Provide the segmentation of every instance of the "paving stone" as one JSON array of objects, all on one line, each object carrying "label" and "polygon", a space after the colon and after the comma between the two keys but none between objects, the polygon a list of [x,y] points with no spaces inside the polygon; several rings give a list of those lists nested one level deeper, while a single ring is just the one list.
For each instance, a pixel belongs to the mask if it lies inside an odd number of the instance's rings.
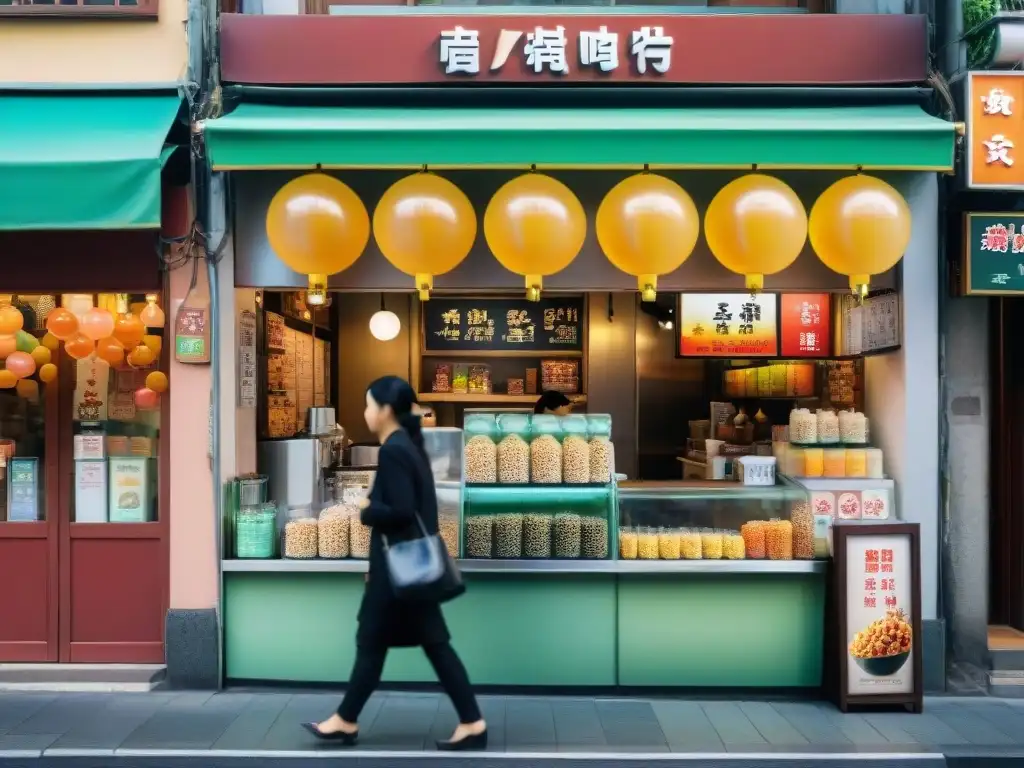
[{"label": "paving stone", "polygon": [[754,726],[760,734],[769,744],[784,745],[805,745],[809,743],[807,739],[796,730],[794,726],[767,702],[741,702],[739,706],[740,710]]},{"label": "paving stone", "polygon": [[97,709],[105,707],[109,699],[103,694],[64,694],[52,700],[25,719],[7,730],[8,735],[54,734],[60,736],[68,731],[78,722],[86,718]]},{"label": "paving stone", "polygon": [[595,701],[591,699],[560,699],[551,702],[557,742],[560,751],[586,751],[607,745],[607,740]]},{"label": "paving stone", "polygon": [[510,697],[505,700],[505,748],[510,751],[551,751],[557,749],[557,737],[551,704],[548,699],[535,699]]},{"label": "paving stone", "polygon": [[758,730],[742,711],[737,703],[731,702],[705,702],[701,706],[723,742],[727,747],[731,744],[763,744],[767,743]]},{"label": "paving stone", "polygon": [[31,717],[56,699],[56,694],[19,693],[0,693],[0,736]]},{"label": "paving stone", "polygon": [[[868,740],[872,733],[878,742],[887,743],[883,737],[862,721],[855,725],[849,721],[837,722],[830,717],[833,713],[822,710],[813,703],[807,702],[772,702],[772,707],[790,722],[797,731],[807,739],[809,743],[820,745],[824,747],[847,748],[856,743],[873,743]],[[854,732],[848,732],[847,725],[851,726]]]},{"label": "paving stone", "polygon": [[268,733],[292,698],[290,695],[279,694],[271,696],[252,698],[241,711],[237,717],[213,745],[213,749],[226,750],[241,750],[252,749],[254,745],[262,744]]},{"label": "paving stone", "polygon": [[115,698],[105,707],[98,707],[83,719],[79,720],[50,747],[61,749],[117,749],[127,737],[168,704],[168,698],[147,699],[143,696],[137,696],[130,699]]},{"label": "paving stone", "polygon": [[596,705],[608,746],[630,747],[642,752],[669,752],[668,742],[657,717],[649,702],[622,700],[597,700]]},{"label": "paving stone", "polygon": [[652,708],[672,752],[706,751],[725,751],[724,745],[700,704],[694,701],[652,701]]}]

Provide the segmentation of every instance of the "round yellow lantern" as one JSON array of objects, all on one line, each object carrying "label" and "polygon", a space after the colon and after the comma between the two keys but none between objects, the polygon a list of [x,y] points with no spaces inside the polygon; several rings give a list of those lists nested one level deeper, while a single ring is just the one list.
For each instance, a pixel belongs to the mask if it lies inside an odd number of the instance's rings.
[{"label": "round yellow lantern", "polygon": [[495,258],[508,270],[524,276],[528,299],[539,300],[543,277],[557,273],[569,265],[582,249],[586,234],[586,218],[583,206],[568,187],[552,177],[536,173],[529,173],[509,181],[496,192],[486,208],[483,225],[486,241]]},{"label": "round yellow lantern", "polygon": [[421,299],[427,300],[433,287],[433,276],[448,273],[466,258],[476,238],[477,222],[472,204],[463,192],[451,182],[433,173],[423,172],[406,177],[393,184],[383,195],[373,213],[373,233],[379,249],[391,264],[404,273],[414,277]]},{"label": "round yellow lantern", "polygon": [[645,173],[632,176],[618,183],[604,198],[597,211],[595,224],[598,242],[610,262],[621,271],[636,276],[643,301],[655,301],[658,275],[671,273],[685,262],[695,247],[699,230],[699,215],[692,199],[683,188],[670,179],[654,174]]},{"label": "round yellow lantern", "polygon": [[366,208],[353,190],[337,179],[322,173],[312,173],[295,178],[280,188],[271,201],[267,211],[266,226],[269,244],[281,260],[294,271],[308,275],[309,285],[307,303],[317,305],[326,303],[327,277],[350,267],[361,255],[369,239],[370,223]]},{"label": "round yellow lantern", "polygon": [[822,262],[833,271],[849,276],[851,290],[862,296],[866,294],[870,276],[883,273],[893,268],[904,255],[911,236],[911,216],[908,204],[901,194],[889,184],[875,177],[859,174],[840,179],[823,192],[812,207],[809,223],[811,245]]},{"label": "round yellow lantern", "polygon": [[753,293],[764,288],[764,276],[780,272],[792,264],[800,254],[807,240],[808,220],[804,206],[794,191],[781,180],[762,174],[750,174],[731,181],[715,195],[705,214],[705,235],[709,248],[720,263],[732,272],[745,275],[745,286]]}]

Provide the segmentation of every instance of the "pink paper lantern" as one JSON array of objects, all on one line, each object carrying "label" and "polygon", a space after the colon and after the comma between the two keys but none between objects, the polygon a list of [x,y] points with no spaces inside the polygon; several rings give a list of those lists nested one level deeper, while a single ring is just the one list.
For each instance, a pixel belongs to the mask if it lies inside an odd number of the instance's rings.
[{"label": "pink paper lantern", "polygon": [[27,378],[33,374],[36,369],[36,365],[35,361],[30,354],[23,352],[16,351],[8,355],[5,362],[6,369],[12,373],[19,379]]},{"label": "pink paper lantern", "polygon": [[79,322],[79,332],[86,337],[95,341],[111,336],[114,330],[114,317],[108,310],[93,307],[82,316]]},{"label": "pink paper lantern", "polygon": [[153,410],[159,407],[160,395],[152,389],[145,387],[136,391],[134,397],[136,406],[141,410]]}]

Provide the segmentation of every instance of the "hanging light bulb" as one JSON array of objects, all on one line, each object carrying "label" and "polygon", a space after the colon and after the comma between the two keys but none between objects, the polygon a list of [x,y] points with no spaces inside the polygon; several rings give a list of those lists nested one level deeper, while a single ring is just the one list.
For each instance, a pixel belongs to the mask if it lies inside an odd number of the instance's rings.
[{"label": "hanging light bulb", "polygon": [[372,315],[369,321],[369,327],[371,335],[376,339],[382,341],[391,341],[397,337],[401,329],[401,323],[399,317],[394,313],[386,309],[384,302],[384,296],[382,292],[381,296],[380,309]]},{"label": "hanging light bulb", "polygon": [[165,324],[165,315],[162,309],[158,306],[157,301],[158,298],[156,294],[146,294],[146,305],[140,313],[140,319],[147,328],[163,328]]},{"label": "hanging light bulb", "polygon": [[325,274],[309,274],[309,288],[306,294],[306,304],[310,306],[323,306],[327,300],[327,282],[328,276]]}]

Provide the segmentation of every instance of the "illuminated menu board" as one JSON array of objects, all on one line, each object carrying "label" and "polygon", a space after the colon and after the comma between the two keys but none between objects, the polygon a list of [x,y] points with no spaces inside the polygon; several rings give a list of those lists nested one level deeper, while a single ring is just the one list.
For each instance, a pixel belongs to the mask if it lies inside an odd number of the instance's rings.
[{"label": "illuminated menu board", "polygon": [[680,294],[677,316],[679,327],[679,355],[685,357],[712,357],[735,358],[774,357],[778,354],[777,296],[773,294],[687,294]]},{"label": "illuminated menu board", "polygon": [[424,348],[429,351],[473,352],[478,351],[503,352],[534,351],[541,353],[560,351],[583,351],[584,297],[549,297],[532,303],[524,298],[497,298],[473,299],[434,297],[423,304],[424,328]]}]

